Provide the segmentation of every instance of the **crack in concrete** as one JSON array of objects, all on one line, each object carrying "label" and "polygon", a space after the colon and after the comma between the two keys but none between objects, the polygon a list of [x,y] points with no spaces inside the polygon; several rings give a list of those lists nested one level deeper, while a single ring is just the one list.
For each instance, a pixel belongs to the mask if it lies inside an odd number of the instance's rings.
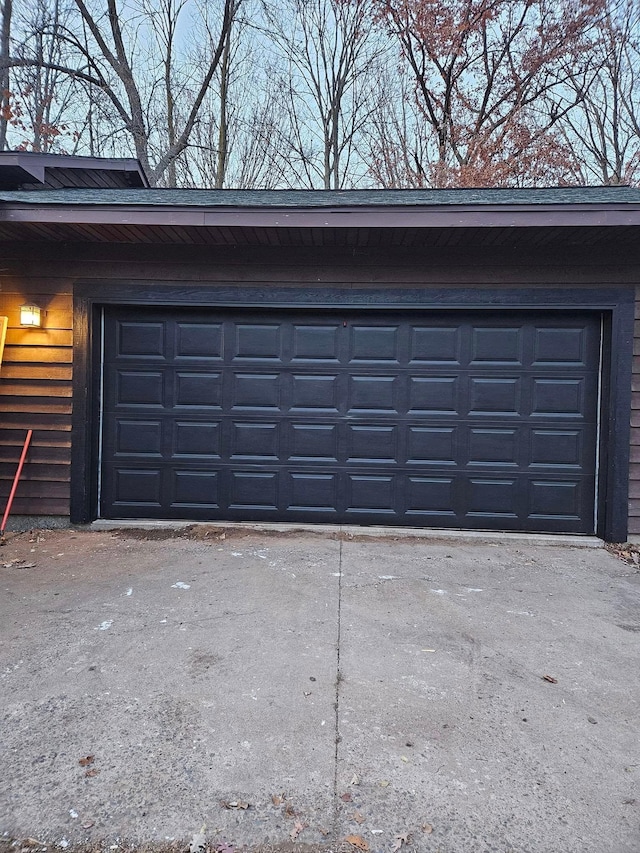
[{"label": "crack in concrete", "polygon": [[338,586],[337,609],[336,661],[335,698],[334,702],[335,716],[335,732],[333,788],[334,837],[337,838],[339,826],[338,789],[338,767],[340,738],[339,717],[340,684],[342,679],[340,658],[341,648],[341,609],[342,587],[342,572],[343,542],[340,538],[339,547]]}]

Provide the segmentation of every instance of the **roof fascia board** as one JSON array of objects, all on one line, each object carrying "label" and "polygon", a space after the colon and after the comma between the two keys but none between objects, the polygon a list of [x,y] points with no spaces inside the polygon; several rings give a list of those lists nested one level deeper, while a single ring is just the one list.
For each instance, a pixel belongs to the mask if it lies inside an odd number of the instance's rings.
[{"label": "roof fascia board", "polygon": [[365,227],[380,228],[537,227],[640,226],[640,204],[602,205],[540,206],[534,205],[512,206],[460,206],[418,207],[382,206],[338,208],[277,208],[211,207],[128,205],[91,205],[21,204],[0,202],[0,222],[181,226],[210,227],[291,227],[314,228],[322,227],[343,228]]}]

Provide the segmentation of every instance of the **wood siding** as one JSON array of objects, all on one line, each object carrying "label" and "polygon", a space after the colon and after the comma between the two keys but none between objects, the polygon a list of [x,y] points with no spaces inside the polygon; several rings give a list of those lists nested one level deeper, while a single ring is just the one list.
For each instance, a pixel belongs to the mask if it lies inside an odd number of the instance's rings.
[{"label": "wood siding", "polygon": [[636,291],[634,341],[632,388],[631,435],[629,483],[629,535],[640,535],[640,286]]},{"label": "wood siding", "polygon": [[[67,244],[27,244],[3,244],[0,268],[0,313],[9,315],[9,328],[0,382],[0,509],[4,506],[27,428],[34,428],[33,443],[13,511],[17,514],[66,515],[69,510],[72,384],[72,297],[74,282],[130,285],[132,298],[151,304],[159,299],[158,289],[195,291],[202,285],[264,288],[266,304],[270,287],[346,289],[361,287],[381,289],[477,287],[481,289],[602,287],[637,284],[640,256],[633,248],[597,246],[566,249],[531,247],[410,250],[399,247],[268,248],[257,246],[237,247]],[[630,534],[640,534],[640,307],[636,309],[629,514]],[[43,330],[22,330],[19,325],[19,304],[32,300],[47,311]]]},{"label": "wood siding", "polygon": [[[8,316],[9,322],[0,376],[0,507],[4,511],[27,430],[33,428],[33,437],[20,483],[12,506],[12,515],[42,515],[65,516],[69,514],[69,502],[72,390],[72,289],[70,281],[50,278],[33,277],[23,274],[20,261],[11,261],[4,257],[0,277],[0,314]],[[32,301],[45,311],[42,329],[20,328],[19,306]]]}]

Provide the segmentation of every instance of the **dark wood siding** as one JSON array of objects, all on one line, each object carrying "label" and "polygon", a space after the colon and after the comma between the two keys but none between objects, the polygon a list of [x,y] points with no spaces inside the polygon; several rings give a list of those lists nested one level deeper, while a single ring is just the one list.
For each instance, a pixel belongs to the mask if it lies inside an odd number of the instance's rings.
[{"label": "dark wood siding", "polygon": [[[610,287],[638,284],[639,257],[633,248],[607,246],[564,248],[531,246],[413,250],[391,245],[385,248],[352,246],[315,248],[228,247],[183,245],[27,244],[3,244],[0,268],[0,314],[9,314],[10,326],[0,382],[0,508],[4,504],[27,427],[34,427],[34,443],[14,511],[21,514],[67,514],[69,503],[72,353],[72,295],[74,282],[94,283],[107,292],[111,284],[126,282],[128,299],[149,304],[159,300],[158,292],[189,288],[192,293],[205,285],[263,288],[265,304],[273,287],[348,289],[363,287],[384,290],[423,287],[448,289],[455,287],[489,289]],[[640,310],[637,311],[634,369],[629,513],[630,533],[640,534]],[[20,330],[17,307],[26,300],[33,300],[48,310],[43,331]]]},{"label": "dark wood siding", "polygon": [[[8,316],[9,322],[0,379],[0,506],[4,510],[27,430],[34,429],[32,443],[12,510],[13,515],[69,515],[69,497],[72,394],[72,290],[70,282],[51,279],[25,277],[20,271],[21,263],[3,258],[0,297],[0,314]],[[42,329],[24,329],[20,327],[19,306],[26,302],[35,302],[46,312]]]},{"label": "dark wood siding", "polygon": [[637,287],[636,293],[633,369],[632,384],[631,437],[630,457],[629,488],[629,535],[640,535],[640,287]]}]

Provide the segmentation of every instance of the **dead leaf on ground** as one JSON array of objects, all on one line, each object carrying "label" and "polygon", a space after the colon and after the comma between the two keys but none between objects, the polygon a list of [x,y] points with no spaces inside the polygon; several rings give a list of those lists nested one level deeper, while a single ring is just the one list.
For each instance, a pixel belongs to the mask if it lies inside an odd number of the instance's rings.
[{"label": "dead leaf on ground", "polygon": [[350,782],[351,785],[355,785],[356,786],[360,784],[360,780],[358,775],[354,774]]},{"label": "dead leaf on ground", "polygon": [[323,837],[325,837],[330,834],[330,830],[329,830],[322,828],[318,828],[318,830]]},{"label": "dead leaf on ground", "polygon": [[351,793],[347,792],[344,793],[340,795],[340,799],[344,801],[345,802],[350,802],[352,801],[352,797]]},{"label": "dead leaf on ground", "polygon": [[297,814],[291,803],[287,803],[285,807],[284,813],[286,817],[291,818],[296,816]]},{"label": "dead leaf on ground", "polygon": [[280,794],[272,794],[271,798],[273,805],[277,807],[281,806],[285,799],[285,794],[284,793]]},{"label": "dead leaf on ground", "polygon": [[93,777],[97,776],[100,772],[100,770],[98,769],[93,768],[86,771],[84,775],[86,776],[84,777]]},{"label": "dead leaf on ground", "polygon": [[427,834],[431,834],[433,831],[433,826],[428,823],[424,823],[421,828],[424,833]]},{"label": "dead leaf on ground", "polygon": [[88,829],[94,826],[94,821],[88,821],[84,823],[83,822],[82,826],[84,829]]},{"label": "dead leaf on ground", "polygon": [[94,763],[95,759],[95,755],[88,755],[78,760],[79,765],[84,767]]},{"label": "dead leaf on ground", "polygon": [[546,674],[542,676],[542,679],[550,683],[554,684],[558,683],[558,680],[552,676]]},{"label": "dead leaf on ground", "polygon": [[353,815],[353,820],[358,823],[361,824],[366,820],[365,816],[361,813],[359,811],[355,811]]},{"label": "dead leaf on ground", "polygon": [[221,801],[220,803],[221,807],[231,810],[245,810],[249,809],[250,805],[248,802],[239,800],[241,801]]},{"label": "dead leaf on ground", "polygon": [[206,825],[204,825],[199,832],[193,834],[193,836],[189,846],[189,853],[203,853],[206,849],[206,837],[205,833]]},{"label": "dead leaf on ground", "polygon": [[300,834],[300,833],[309,825],[300,821],[296,821],[292,829],[289,834],[292,840],[296,840]]},{"label": "dead leaf on ground", "polygon": [[403,845],[408,843],[409,837],[407,833],[397,834],[391,848],[391,853],[396,853],[400,850]]},{"label": "dead leaf on ground", "polygon": [[45,846],[45,842],[43,842],[31,837],[29,837],[22,840],[21,844],[24,846]]},{"label": "dead leaf on ground", "polygon": [[344,840],[351,845],[364,853],[368,853],[369,849],[369,843],[365,839],[358,835],[352,835],[354,834],[346,836]]}]

